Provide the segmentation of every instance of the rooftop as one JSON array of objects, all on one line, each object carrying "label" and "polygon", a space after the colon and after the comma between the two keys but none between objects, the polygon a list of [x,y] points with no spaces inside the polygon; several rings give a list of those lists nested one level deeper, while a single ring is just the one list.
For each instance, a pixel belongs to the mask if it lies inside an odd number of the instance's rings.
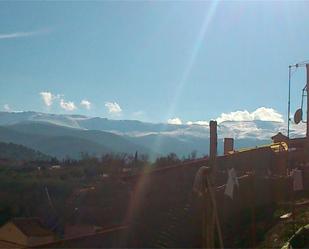
[{"label": "rooftop", "polygon": [[54,235],[54,233],[46,228],[43,224],[39,218],[15,218],[10,221],[17,227],[26,235],[29,236],[50,236]]}]

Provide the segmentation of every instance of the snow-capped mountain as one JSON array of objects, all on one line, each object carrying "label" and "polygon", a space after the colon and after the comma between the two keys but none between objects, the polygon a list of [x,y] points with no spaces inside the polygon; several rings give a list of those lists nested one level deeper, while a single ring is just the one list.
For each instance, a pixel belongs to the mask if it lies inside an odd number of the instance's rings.
[{"label": "snow-capped mountain", "polygon": [[[199,155],[208,154],[209,138],[209,126],[206,124],[202,125],[194,124],[184,124],[178,125],[159,123],[148,123],[135,120],[113,120],[105,118],[95,117],[90,117],[82,115],[64,115],[33,112],[0,112],[0,141],[19,143],[55,156],[62,157],[67,155],[76,157],[79,153],[83,151],[96,154],[108,152],[126,152],[131,153],[136,150],[146,153],[153,154],[165,154],[174,152],[181,156],[189,154],[193,150],[197,150]],[[234,137],[236,147],[248,147],[269,143],[272,136],[279,132],[286,134],[287,127],[286,123],[282,122],[253,120],[249,121],[224,121],[218,124],[219,152],[222,151],[222,141],[224,137]],[[304,136],[305,132],[305,124],[295,125],[291,124],[291,135],[295,137]]]}]

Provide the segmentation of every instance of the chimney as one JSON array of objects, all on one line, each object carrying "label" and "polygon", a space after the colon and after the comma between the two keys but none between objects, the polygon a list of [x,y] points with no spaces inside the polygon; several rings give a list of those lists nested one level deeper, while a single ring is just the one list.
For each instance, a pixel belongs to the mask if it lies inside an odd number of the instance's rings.
[{"label": "chimney", "polygon": [[224,138],[224,155],[227,155],[229,152],[234,150],[234,139],[232,138]]},{"label": "chimney", "polygon": [[210,121],[209,126],[210,124],[210,147],[209,156],[211,161],[214,161],[216,159],[217,153],[217,122],[215,121]]}]

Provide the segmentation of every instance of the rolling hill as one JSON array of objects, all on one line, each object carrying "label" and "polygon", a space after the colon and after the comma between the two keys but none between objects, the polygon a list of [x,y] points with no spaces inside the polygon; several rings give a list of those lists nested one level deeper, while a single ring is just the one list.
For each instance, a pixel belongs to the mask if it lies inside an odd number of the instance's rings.
[{"label": "rolling hill", "polygon": [[138,150],[142,153],[148,153],[147,149],[128,140],[118,135],[101,131],[94,131],[71,128],[42,122],[22,122],[17,124],[5,126],[0,126],[0,141],[11,142],[24,145],[28,147],[56,157],[61,159],[67,156],[74,158],[78,158],[82,152],[97,155],[114,152],[115,153],[133,153]]}]

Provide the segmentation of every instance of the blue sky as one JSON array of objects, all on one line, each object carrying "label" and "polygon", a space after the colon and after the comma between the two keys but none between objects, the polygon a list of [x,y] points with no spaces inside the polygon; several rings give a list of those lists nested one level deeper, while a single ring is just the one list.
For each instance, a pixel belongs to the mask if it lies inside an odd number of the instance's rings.
[{"label": "blue sky", "polygon": [[[250,115],[260,107],[271,108],[285,117],[287,106],[287,87],[288,65],[309,59],[309,2],[276,1],[272,2],[219,1],[207,2],[163,1],[101,2],[0,2],[0,110],[30,110],[55,113],[72,113],[120,119],[135,119],[154,122],[165,122],[169,119],[177,118],[185,122],[217,118],[223,113],[247,110]],[[298,69],[293,78],[292,110],[296,109],[300,102],[301,90],[305,83],[305,69]]]}]

